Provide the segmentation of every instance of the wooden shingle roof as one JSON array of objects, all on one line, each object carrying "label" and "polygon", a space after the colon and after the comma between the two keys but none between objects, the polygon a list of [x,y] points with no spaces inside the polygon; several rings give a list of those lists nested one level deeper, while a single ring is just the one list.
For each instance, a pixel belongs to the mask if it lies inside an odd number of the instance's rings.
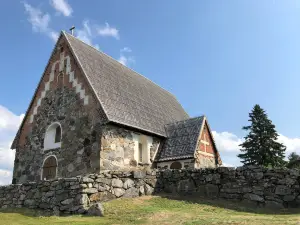
[{"label": "wooden shingle roof", "polygon": [[156,161],[166,161],[179,159],[194,158],[194,155],[201,129],[204,122],[204,115],[199,117],[191,118],[186,120],[174,122],[165,126],[168,139],[167,138],[163,146],[161,151],[156,158]]},{"label": "wooden shingle roof", "polygon": [[167,137],[166,131],[164,125],[177,121],[188,119],[189,117],[175,97],[167,91],[162,88],[143,76],[128,68],[109,56],[88,45],[66,32],[62,32],[66,38],[72,50],[86,77],[87,77],[107,116],[109,121],[114,122],[149,132],[161,136]]}]

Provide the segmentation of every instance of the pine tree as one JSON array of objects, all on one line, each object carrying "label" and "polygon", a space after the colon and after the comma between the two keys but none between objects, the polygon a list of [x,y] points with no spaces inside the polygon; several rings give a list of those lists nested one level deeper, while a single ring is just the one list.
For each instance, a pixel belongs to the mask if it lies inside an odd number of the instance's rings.
[{"label": "pine tree", "polygon": [[278,134],[271,120],[269,120],[266,113],[259,105],[255,105],[252,110],[249,114],[250,119],[247,121],[251,122],[251,125],[243,127],[243,130],[250,131],[245,138],[245,142],[240,145],[242,147],[241,152],[243,152],[237,156],[243,160],[240,161],[246,165],[259,165],[267,167],[274,167],[283,166],[285,162],[284,159],[284,155],[286,148],[283,144],[277,142]]}]

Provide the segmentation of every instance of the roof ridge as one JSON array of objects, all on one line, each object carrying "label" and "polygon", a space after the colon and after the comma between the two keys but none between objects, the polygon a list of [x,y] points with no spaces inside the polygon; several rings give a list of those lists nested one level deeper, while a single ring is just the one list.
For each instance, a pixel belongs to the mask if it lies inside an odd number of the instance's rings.
[{"label": "roof ridge", "polygon": [[168,93],[169,94],[180,104],[183,110],[186,114],[188,116],[189,116],[188,114],[182,106],[181,104],[176,97],[176,96],[169,91],[157,84],[156,83],[145,76],[130,68],[124,65],[117,60],[113,58],[113,57],[109,55],[104,52],[97,49],[91,45],[72,35],[63,30],[62,29],[62,34],[63,32],[66,36],[70,36],[79,41],[95,50],[99,53],[103,54],[113,60],[121,65],[123,65],[121,66],[130,70],[151,82],[152,83]]},{"label": "roof ridge", "polygon": [[79,65],[79,66],[82,70],[84,76],[87,80],[88,83],[90,87],[94,93],[96,98],[100,104],[101,107],[108,120],[110,120],[108,113],[106,112],[104,106],[103,108],[103,104],[101,100],[98,96],[96,91],[89,78],[87,75],[86,71],[85,71],[83,66],[82,66],[81,62],[78,57],[74,49],[74,48],[69,40],[66,32],[64,31],[61,32],[65,38],[72,52],[74,57]]}]

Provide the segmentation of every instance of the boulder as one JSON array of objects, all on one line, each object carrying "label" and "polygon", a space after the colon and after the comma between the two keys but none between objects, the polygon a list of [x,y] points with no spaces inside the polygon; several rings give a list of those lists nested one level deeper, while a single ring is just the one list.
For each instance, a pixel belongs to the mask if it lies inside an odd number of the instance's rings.
[{"label": "boulder", "polygon": [[264,202],[264,198],[258,195],[250,193],[248,193],[243,196],[245,197],[243,198],[248,199],[252,201],[260,202]]},{"label": "boulder", "polygon": [[92,205],[91,205],[87,211],[87,215],[92,216],[99,216],[103,217],[104,215],[104,209],[101,203],[96,203]]},{"label": "boulder", "polygon": [[126,190],[127,189],[134,186],[134,181],[130,179],[128,179],[124,182],[123,186]]},{"label": "boulder", "polygon": [[122,188],[123,187],[123,183],[122,180],[114,178],[113,180],[112,178],[112,187]]},{"label": "boulder", "polygon": [[150,195],[154,192],[154,188],[147,184],[145,184],[144,189],[146,195]]},{"label": "boulder", "polygon": [[180,193],[191,193],[196,191],[196,188],[194,182],[191,180],[181,180],[180,182],[179,180],[177,187],[177,191]]},{"label": "boulder", "polygon": [[130,198],[134,197],[138,197],[139,195],[139,189],[135,188],[136,187],[132,187],[128,189],[127,189],[124,194],[123,197]]},{"label": "boulder", "polygon": [[85,189],[81,192],[91,194],[99,192],[98,191],[98,189],[94,188],[89,188]]},{"label": "boulder", "polygon": [[283,199],[285,201],[289,202],[295,200],[296,196],[294,195],[285,195]]},{"label": "boulder", "polygon": [[139,189],[139,193],[140,195],[144,195],[145,193],[145,191],[144,186],[140,186]]},{"label": "boulder", "polygon": [[62,205],[67,205],[71,204],[74,200],[75,199],[70,198],[68,199],[67,199],[61,202]]},{"label": "boulder", "polygon": [[141,179],[145,177],[146,176],[146,172],[144,171],[134,171],[133,174],[134,178],[139,179]]},{"label": "boulder", "polygon": [[145,179],[145,182],[151,186],[151,187],[155,187],[157,184],[157,179],[156,178],[152,178],[150,179]]},{"label": "boulder", "polygon": [[211,184],[207,184],[206,186],[205,184],[205,188],[206,196],[210,198],[217,198],[219,194],[219,187],[216,185]]},{"label": "boulder", "polygon": [[113,192],[116,197],[121,197],[125,192],[125,190],[121,188],[115,188],[114,187]]},{"label": "boulder", "polygon": [[36,204],[36,201],[32,199],[27,199],[24,201],[24,205],[27,206],[32,206]]},{"label": "boulder", "polygon": [[91,202],[102,202],[112,200],[116,198],[116,196],[109,192],[105,191],[106,192],[99,192],[91,195],[89,199],[90,199]]},{"label": "boulder", "polygon": [[284,185],[278,185],[275,190],[275,194],[280,195],[287,195],[291,194],[291,189],[288,187]]},{"label": "boulder", "polygon": [[101,183],[108,185],[111,185],[111,179],[105,178],[100,178],[96,179],[96,182]]},{"label": "boulder", "polygon": [[95,181],[91,178],[87,177],[83,177],[82,180],[83,183],[92,183]]}]

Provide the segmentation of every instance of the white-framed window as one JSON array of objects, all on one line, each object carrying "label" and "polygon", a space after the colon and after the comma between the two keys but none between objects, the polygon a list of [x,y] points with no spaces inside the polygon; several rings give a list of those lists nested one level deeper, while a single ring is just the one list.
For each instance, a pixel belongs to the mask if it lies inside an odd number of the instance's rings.
[{"label": "white-framed window", "polygon": [[47,128],[45,135],[44,142],[44,150],[55,149],[55,148],[59,148],[61,147],[62,131],[61,125],[57,122],[53,123]]},{"label": "white-framed window", "polygon": [[152,137],[140,134],[134,134],[135,151],[134,155],[134,159],[139,163],[150,164],[150,148],[152,144]]},{"label": "white-framed window", "polygon": [[143,144],[142,143],[138,143],[139,147],[138,152],[139,153],[138,156],[138,160],[139,162],[143,162]]}]

